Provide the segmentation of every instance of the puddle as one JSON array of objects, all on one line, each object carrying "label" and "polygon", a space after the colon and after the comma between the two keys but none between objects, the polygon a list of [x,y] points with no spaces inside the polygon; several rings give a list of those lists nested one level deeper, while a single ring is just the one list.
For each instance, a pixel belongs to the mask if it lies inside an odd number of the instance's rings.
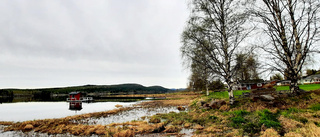
[{"label": "puddle", "polygon": [[92,125],[107,125],[113,123],[121,123],[128,122],[136,120],[144,120],[140,117],[150,116],[154,115],[158,113],[165,113],[174,112],[179,113],[179,110],[175,107],[161,107],[157,108],[136,108],[132,110],[122,112],[118,114],[107,116],[109,117],[93,118],[87,119],[79,121],[77,121],[78,123]]},{"label": "puddle", "polygon": [[145,134],[139,134],[135,136],[138,137],[178,137],[176,136],[185,137],[191,137],[193,136],[193,132],[197,130],[191,129],[187,129],[183,128],[179,133],[180,134],[173,134],[161,133]]},{"label": "puddle", "polygon": [[197,131],[194,129],[187,129],[183,128],[179,133],[180,135],[181,133],[183,137],[191,137],[192,136],[194,131]]}]

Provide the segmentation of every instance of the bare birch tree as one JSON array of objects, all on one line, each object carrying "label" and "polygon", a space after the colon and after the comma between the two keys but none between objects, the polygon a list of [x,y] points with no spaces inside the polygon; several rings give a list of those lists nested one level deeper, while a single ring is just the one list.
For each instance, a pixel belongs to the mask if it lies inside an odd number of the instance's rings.
[{"label": "bare birch tree", "polygon": [[263,29],[265,34],[267,34],[268,41],[269,46],[264,46],[262,47],[267,53],[271,55],[272,64],[269,64],[273,70],[276,70],[286,75],[289,80],[291,80],[290,89],[291,93],[297,93],[299,90],[298,84],[299,75],[301,71],[307,57],[313,51],[315,47],[315,43],[319,37],[319,4],[319,0],[257,0],[257,4],[252,7],[254,15],[259,18],[260,25]]},{"label": "bare birch tree", "polygon": [[181,48],[182,56],[185,62],[193,62],[206,68],[211,77],[221,77],[228,86],[230,104],[234,103],[233,87],[235,86],[234,80],[235,80],[236,69],[235,56],[240,47],[240,43],[248,36],[250,30],[243,28],[247,20],[247,14],[242,10],[241,6],[243,6],[240,0],[193,0],[191,3],[192,9],[191,16],[182,35],[182,41],[183,45]]}]

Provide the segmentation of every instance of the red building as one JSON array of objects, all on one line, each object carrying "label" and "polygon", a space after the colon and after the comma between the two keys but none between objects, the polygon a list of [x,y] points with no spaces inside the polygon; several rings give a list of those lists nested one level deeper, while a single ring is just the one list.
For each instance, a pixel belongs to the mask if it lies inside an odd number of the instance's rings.
[{"label": "red building", "polygon": [[81,93],[79,92],[71,92],[70,94],[69,92],[69,97],[68,101],[82,101],[80,100],[81,98]]},{"label": "red building", "polygon": [[240,90],[248,90],[262,88],[268,83],[261,79],[257,79],[255,80],[239,81],[240,82],[238,86],[237,84],[237,89]]}]

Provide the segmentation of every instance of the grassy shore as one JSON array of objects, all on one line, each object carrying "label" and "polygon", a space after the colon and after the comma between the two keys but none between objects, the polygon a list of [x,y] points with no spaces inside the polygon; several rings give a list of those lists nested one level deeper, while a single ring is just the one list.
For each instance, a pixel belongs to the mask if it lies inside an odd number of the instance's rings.
[{"label": "grassy shore", "polygon": [[[3,125],[7,125],[6,131],[13,131],[20,130],[26,132],[32,131],[53,134],[62,134],[69,133],[75,135],[90,135],[94,134],[104,136],[132,136],[140,134],[152,134],[159,133],[164,136],[169,135],[182,135],[181,130],[186,129],[194,130],[193,135],[203,137],[208,136],[261,136],[265,137],[278,136],[320,136],[320,90],[312,90],[320,85],[301,86],[301,88],[309,91],[301,95],[291,97],[286,94],[281,95],[277,95],[276,99],[272,102],[260,100],[254,101],[249,98],[238,98],[235,105],[226,104],[217,109],[205,109],[198,105],[200,101],[223,100],[228,101],[228,96],[227,92],[211,92],[209,97],[202,94],[191,92],[183,92],[164,95],[168,98],[164,100],[157,100],[148,102],[144,102],[136,106],[124,108],[120,108],[105,112],[90,113],[82,115],[72,116],[60,119],[53,119],[29,121],[15,123],[9,122],[0,122]],[[123,123],[114,123],[107,125],[92,125],[80,124],[75,121],[84,120],[88,118],[95,118],[106,117],[119,114],[124,111],[140,108],[166,107],[167,106],[177,106],[179,109],[184,110],[184,106],[189,106],[187,111],[182,111],[180,113],[170,112],[172,113],[159,114],[149,117],[145,117],[140,121],[130,121]],[[235,91],[235,95],[244,93],[249,91]],[[277,87],[277,90],[283,88]]]}]

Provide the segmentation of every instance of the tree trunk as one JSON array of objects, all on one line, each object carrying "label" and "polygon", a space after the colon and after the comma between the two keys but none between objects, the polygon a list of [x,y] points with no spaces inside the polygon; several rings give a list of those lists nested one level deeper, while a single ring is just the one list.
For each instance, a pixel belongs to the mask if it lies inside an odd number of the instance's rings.
[{"label": "tree trunk", "polygon": [[233,105],[235,101],[232,87],[231,89],[228,90],[229,96],[229,102],[232,106]]},{"label": "tree trunk", "polygon": [[289,71],[289,77],[290,77],[289,79],[291,80],[289,88],[291,94],[293,94],[293,95],[299,92],[298,79],[299,75],[298,77],[298,73],[297,69],[292,69],[294,70]]},{"label": "tree trunk", "polygon": [[206,95],[209,96],[208,83],[206,83]]},{"label": "tree trunk", "polygon": [[232,82],[228,82],[227,85],[228,83],[228,90],[229,98],[229,102],[232,106],[234,104],[235,100],[233,90],[233,86]]},{"label": "tree trunk", "polygon": [[299,92],[298,80],[295,78],[293,78],[290,83],[290,87],[288,88],[290,88],[290,92],[291,94],[295,94],[295,93]]}]

